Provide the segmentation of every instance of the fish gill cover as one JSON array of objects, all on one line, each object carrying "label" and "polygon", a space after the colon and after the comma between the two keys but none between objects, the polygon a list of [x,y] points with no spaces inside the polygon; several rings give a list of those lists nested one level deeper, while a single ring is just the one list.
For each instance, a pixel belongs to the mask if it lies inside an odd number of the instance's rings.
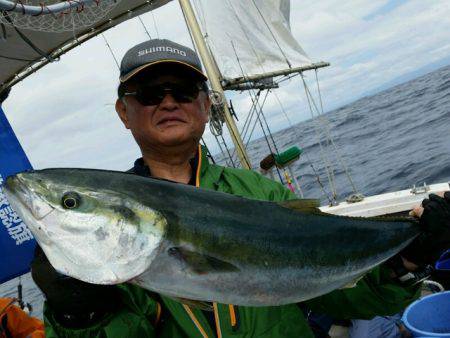
[{"label": "fish gill cover", "polygon": [[29,271],[30,262],[33,256],[34,250],[36,243],[33,236],[30,231],[11,207],[3,192],[2,185],[7,176],[26,170],[31,169],[31,165],[28,159],[16,137],[3,111],[0,106],[0,284]]}]

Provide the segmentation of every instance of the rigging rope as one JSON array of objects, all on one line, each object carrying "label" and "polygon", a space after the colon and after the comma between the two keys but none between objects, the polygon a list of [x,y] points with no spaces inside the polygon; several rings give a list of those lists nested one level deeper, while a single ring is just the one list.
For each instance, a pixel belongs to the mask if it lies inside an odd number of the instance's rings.
[{"label": "rigging rope", "polygon": [[150,39],[152,39],[151,36],[148,31],[147,28],[144,23],[140,15],[137,16],[137,17],[140,22],[141,23],[146,34],[149,38]]},{"label": "rigging rope", "polygon": [[[256,109],[256,102],[255,104],[255,109],[257,116],[254,123],[251,131],[250,134],[247,139],[246,146],[248,146],[251,140],[253,133],[258,122],[259,114],[259,110]],[[269,92],[267,91],[262,103],[261,106],[264,107]]]},{"label": "rigging rope", "polygon": [[[274,153],[270,145],[270,143],[266,134],[264,127],[260,118],[257,119],[260,125],[263,132],[264,138],[269,149],[270,153]],[[284,182],[282,176],[278,167],[276,165],[275,167],[281,183],[284,184]],[[276,147],[274,143],[276,155],[279,155],[278,149]],[[270,136],[272,140],[272,142],[274,142],[273,138],[270,132],[270,130],[268,130]],[[260,115],[264,117],[264,116],[261,109],[260,114]]]},{"label": "rigging rope", "polygon": [[218,138],[220,136],[225,147],[230,160],[233,167],[236,167],[235,163],[232,158],[229,150],[225,140],[223,136],[223,127],[224,119],[223,112],[220,107],[217,107],[217,100],[214,95],[219,93],[211,91],[210,95],[212,104],[209,113],[210,116],[209,127],[212,134],[215,138],[216,142],[219,147],[221,154],[225,154],[221,144]]},{"label": "rigging rope", "polygon": [[301,73],[291,73],[293,74],[289,74],[284,76],[275,82],[275,83],[279,85],[280,83],[290,80],[295,77],[299,75]]},{"label": "rigging rope", "polygon": [[[330,186],[330,190],[332,194],[332,199],[335,203],[337,198],[337,194],[336,189],[334,183],[333,170],[324,151],[322,144],[321,138],[316,124],[314,124],[314,128],[319,146],[321,156],[324,163],[325,168]],[[301,79],[302,79],[308,104],[312,118],[314,118],[314,114],[309,93],[306,82],[305,81],[304,76],[301,72]],[[314,100],[313,103],[314,105]]]},{"label": "rigging rope", "polygon": [[316,80],[317,88],[319,99],[321,109],[320,111],[322,115],[324,112],[323,106],[323,102],[320,88],[319,83],[318,76],[318,72],[316,68],[315,71],[315,76]]},{"label": "rigging rope", "polygon": [[[346,164],[342,156],[341,156],[339,148],[338,148],[333,139],[329,130],[328,124],[327,123],[326,127],[328,131],[329,136],[328,136],[335,150],[336,156],[338,160],[343,168],[346,175],[352,187],[354,193],[357,194],[359,193],[357,188],[352,179],[350,173]],[[323,114],[323,111],[324,113],[321,93],[319,85],[318,74],[317,69],[315,69],[315,72],[317,87],[320,102],[321,110],[321,114]]]},{"label": "rigging rope", "polygon": [[268,132],[271,139],[277,155],[279,155],[279,151],[277,146],[273,137],[273,135],[269,127],[269,125],[266,119],[264,113],[263,115],[262,106],[261,109],[261,115],[264,121]]},{"label": "rigging rope", "polygon": [[[326,134],[327,142],[332,145],[335,151],[335,155],[343,168],[355,194],[359,194],[354,184],[347,167],[341,155],[339,150],[332,137],[328,121],[323,115],[323,105],[322,108],[322,112],[319,111],[316,104],[314,100],[312,100],[312,95],[307,86],[305,89],[308,93],[313,103],[317,113],[318,117],[318,121],[323,125],[323,129]],[[333,180],[334,178],[334,172],[332,171]],[[337,191],[335,191],[335,192],[337,196]],[[316,77],[317,81],[319,79]],[[320,91],[319,93],[320,96]]]},{"label": "rigging rope", "polygon": [[[331,205],[333,202],[329,195],[328,195],[322,182],[321,182],[319,173],[316,170],[307,152],[302,153],[305,155],[310,166],[315,176],[321,190],[323,194],[328,200]],[[300,140],[301,138],[299,134],[298,136],[297,128],[295,128],[279,98],[275,91],[272,91],[282,110],[283,114],[287,120],[289,125],[291,129],[293,129],[297,139]]]},{"label": "rigging rope", "polygon": [[[252,42],[247,33],[247,31],[240,18],[235,8],[232,4],[230,0],[226,0],[231,8],[238,23],[247,41],[247,42],[251,48],[254,55],[255,55],[258,66],[260,67],[263,73],[265,73],[266,72],[261,61],[259,56]],[[230,42],[233,44],[232,40]]]},{"label": "rigging rope", "polygon": [[[263,107],[259,105],[258,101],[256,106],[259,106],[259,111],[257,115],[257,120],[260,124],[262,130],[267,144],[270,152],[279,155],[279,151],[272,134],[267,121],[263,112]],[[270,143],[268,139],[262,122],[260,116],[261,116],[265,124],[270,138],[274,147],[275,151],[273,151],[270,145]],[[275,167],[281,183],[284,184],[284,183],[280,170],[277,165]],[[269,89],[266,93],[266,98],[265,96],[264,102],[266,101],[269,91]],[[250,137],[249,140],[250,142]]]},{"label": "rigging rope", "polygon": [[209,113],[210,118],[209,125],[210,130],[214,137],[219,147],[222,154],[224,155],[225,153],[218,138],[220,136],[225,147],[230,161],[232,166],[236,167],[235,161],[233,159],[229,149],[225,140],[223,136],[223,125],[225,122],[223,107],[224,104],[221,93],[214,91],[210,91],[211,107]]},{"label": "rigging rope", "polygon": [[285,59],[286,62],[290,69],[292,66],[286,55],[280,45],[276,37],[272,31],[265,18],[262,14],[260,10],[255,2],[255,0],[252,0],[252,2],[257,10],[259,14],[267,28],[279,49]]},{"label": "rigging rope", "polygon": [[[272,134],[266,119],[263,113],[262,107],[259,103],[258,97],[261,89],[258,94],[255,94],[253,89],[249,89],[251,99],[255,104],[259,111],[257,114],[257,121],[259,121],[264,137],[269,149],[270,153],[274,153],[271,146],[262,122],[260,117],[261,115],[266,125],[267,130],[271,140],[275,149],[276,154],[279,155],[279,152]],[[242,74],[245,78],[245,74],[234,44],[232,40],[231,42],[232,46],[239,66]],[[275,167],[281,183],[284,184],[282,176],[278,167]],[[251,97],[253,93],[254,97]],[[267,98],[268,91],[266,95]]]},{"label": "rigging rope", "polygon": [[[248,117],[250,116],[250,111],[252,116],[253,116],[254,112],[257,111],[257,105],[259,101],[261,91],[260,89],[256,95],[253,90],[251,88],[247,91],[249,91],[250,95],[249,95],[252,101],[252,105],[249,112]],[[242,65],[233,41],[230,41],[240,70],[243,77],[245,77],[245,73],[242,67]],[[250,121],[247,117],[246,122],[248,121],[248,126],[250,125]],[[245,123],[244,126],[241,132],[241,135],[245,128]],[[245,135],[248,130],[247,126],[247,130],[244,134],[243,138],[245,138]],[[257,116],[259,119],[259,115],[257,112]],[[248,146],[249,138],[248,142],[247,142],[246,146]],[[266,96],[267,98],[267,93]]]},{"label": "rigging rope", "polygon": [[[261,90],[260,89],[256,95],[256,97],[253,101],[252,99],[252,106],[251,106],[242,130],[243,139],[245,139],[249,130],[251,123],[252,119],[253,120],[254,113],[257,112],[256,106],[256,102],[258,102],[260,98],[260,96]],[[247,141],[246,146],[248,143]]]},{"label": "rigging rope", "polygon": [[107,40],[105,35],[103,34],[105,33],[101,33],[101,35],[103,38],[116,64],[118,69],[119,69],[120,72],[120,66],[118,61],[110,45]]},{"label": "rigging rope", "polygon": [[[222,137],[222,142],[226,150],[230,161],[233,167],[235,168],[237,167],[236,163],[233,158],[231,154],[230,155],[230,150],[223,136],[224,135],[220,135],[221,139]],[[220,147],[220,142],[219,145]]]},{"label": "rigging rope", "polygon": [[154,17],[154,13],[155,12],[151,11],[152,16],[155,30],[157,35],[158,40],[160,37],[156,22],[155,15]]},{"label": "rigging rope", "polygon": [[[235,9],[230,0],[228,2],[232,9],[234,13],[249,44],[252,48],[252,50],[255,56],[259,66],[264,70],[264,69],[256,51],[253,46],[247,34],[245,29],[243,29],[242,23],[237,14]],[[259,106],[259,114],[257,114],[257,119],[259,120],[261,114],[266,124],[267,129],[277,154],[279,154],[277,147],[265,117],[262,113],[262,108],[263,107]],[[230,41],[243,77],[246,78],[246,75],[243,69],[235,46],[233,41]],[[259,96],[261,89],[256,96],[252,89],[249,89],[250,95],[256,110],[256,108],[259,104]],[[256,4],[253,0],[253,2],[261,17],[264,21],[268,27],[267,23],[258,8]],[[269,27],[268,28],[274,38],[275,41],[279,47],[279,45]],[[261,126],[263,130],[264,136],[267,137],[265,133],[263,126],[261,122]],[[269,150],[271,151],[270,145],[268,142]],[[279,174],[281,182],[282,182],[281,174]],[[251,97],[253,93],[254,97]],[[283,54],[285,58],[287,57]]]},{"label": "rigging rope", "polygon": [[[249,95],[252,101],[252,105],[247,116],[241,131],[241,133],[243,141],[244,141],[248,131],[249,126],[250,128],[250,123],[253,118],[254,114],[257,110],[256,109],[256,102],[258,102],[260,97],[261,90],[259,90],[255,97],[252,97],[252,93],[250,90],[250,95]],[[235,48],[233,41],[231,41],[231,44],[233,48],[236,58],[242,74],[244,73],[240,63],[240,61]],[[245,147],[247,147],[249,142],[249,140],[245,143]],[[233,156],[235,155],[235,151],[233,151]],[[255,124],[256,126],[256,122],[255,120]],[[254,129],[255,128],[253,128],[252,133]]]},{"label": "rigging rope", "polygon": [[[264,137],[269,149],[270,153],[274,153],[271,146],[262,122],[260,116],[262,116],[266,125],[266,127],[271,139],[277,155],[280,155],[274,139],[267,122],[263,113],[263,107],[259,103],[259,96],[261,89],[256,95],[254,90],[250,88],[249,91],[252,101],[255,106],[255,110],[258,109],[257,114],[257,121],[259,121]],[[241,73],[245,79],[246,75],[241,64],[240,59],[233,41],[230,41],[238,63]],[[284,184],[283,178],[278,167],[276,166],[276,170],[281,183]],[[252,48],[255,54],[257,60],[260,62],[256,53],[253,47]],[[251,134],[245,146],[246,148],[251,138]],[[267,91],[264,101],[265,104],[268,93]],[[247,34],[245,34],[248,42],[250,43]],[[262,64],[259,64],[262,69]],[[254,127],[251,133],[253,134]]]}]

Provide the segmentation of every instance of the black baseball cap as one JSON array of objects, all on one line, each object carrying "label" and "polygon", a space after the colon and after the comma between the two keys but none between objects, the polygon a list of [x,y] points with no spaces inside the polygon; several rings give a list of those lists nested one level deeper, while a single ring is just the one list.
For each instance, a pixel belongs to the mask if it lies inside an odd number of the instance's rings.
[{"label": "black baseball cap", "polygon": [[189,48],[166,39],[152,39],[139,44],[128,50],[121,61],[120,74],[120,82],[124,83],[143,70],[155,65],[160,65],[166,63],[171,63],[185,66],[188,70],[192,70],[193,74],[198,75],[201,80],[206,81],[208,80],[202,69],[201,63],[199,58],[195,51]]}]

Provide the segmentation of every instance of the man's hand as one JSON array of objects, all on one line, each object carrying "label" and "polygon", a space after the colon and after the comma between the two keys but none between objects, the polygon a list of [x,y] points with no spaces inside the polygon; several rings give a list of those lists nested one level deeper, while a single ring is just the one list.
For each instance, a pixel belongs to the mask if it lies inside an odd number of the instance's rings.
[{"label": "man's hand", "polygon": [[419,218],[423,233],[406,248],[401,254],[406,260],[419,266],[423,266],[429,264],[433,265],[438,260],[440,256],[445,250],[450,248],[450,191],[437,194],[430,194],[429,198],[423,200],[421,206],[416,206],[409,214]]},{"label": "man's hand", "polygon": [[[418,205],[411,210],[409,214],[409,215],[414,217],[421,218],[422,215],[424,211],[424,207],[422,205],[424,201],[428,201],[430,200],[425,198],[421,205]],[[440,192],[436,194],[434,194],[442,198],[447,200],[450,204],[450,198],[449,196],[445,197],[445,193],[449,194],[450,192]],[[426,205],[427,202],[425,202]],[[432,195],[434,195],[433,193]]]},{"label": "man's hand", "polygon": [[32,266],[32,278],[44,294],[48,304],[56,320],[65,327],[76,328],[81,328],[88,327],[108,314],[115,311],[120,305],[119,289],[115,286],[96,285],[83,282],[63,275],[57,272],[51,265],[41,248],[37,246]]}]

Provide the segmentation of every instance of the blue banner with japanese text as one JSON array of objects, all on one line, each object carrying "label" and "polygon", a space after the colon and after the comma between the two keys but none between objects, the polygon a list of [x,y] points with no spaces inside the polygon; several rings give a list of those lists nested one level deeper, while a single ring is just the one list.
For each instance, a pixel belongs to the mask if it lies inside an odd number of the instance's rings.
[{"label": "blue banner with japanese text", "polygon": [[36,243],[32,234],[10,206],[3,192],[2,185],[5,179],[10,175],[23,171],[28,170],[32,168],[30,163],[15,135],[0,105],[0,284],[13,278],[22,275],[30,270],[30,263],[33,256]]}]

